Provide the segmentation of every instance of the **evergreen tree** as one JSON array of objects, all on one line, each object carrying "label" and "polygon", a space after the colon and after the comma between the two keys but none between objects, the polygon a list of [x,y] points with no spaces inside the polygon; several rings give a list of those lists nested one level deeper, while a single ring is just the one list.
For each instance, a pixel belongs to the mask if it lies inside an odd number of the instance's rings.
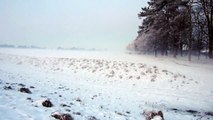
[{"label": "evergreen tree", "polygon": [[213,5],[212,0],[154,0],[150,0],[147,7],[143,7],[140,13],[138,14],[139,18],[143,18],[143,22],[139,28],[138,35],[136,39],[131,46],[138,51],[150,52],[154,52],[157,57],[157,51],[161,51],[161,55],[168,55],[168,52],[173,53],[173,57],[177,58],[176,57],[179,51],[181,53],[181,57],[187,50],[188,52],[189,60],[191,60],[191,55],[194,51],[198,51],[198,55],[200,55],[202,50],[206,48],[209,52],[209,58],[212,58],[213,40],[212,42],[213,32]]}]

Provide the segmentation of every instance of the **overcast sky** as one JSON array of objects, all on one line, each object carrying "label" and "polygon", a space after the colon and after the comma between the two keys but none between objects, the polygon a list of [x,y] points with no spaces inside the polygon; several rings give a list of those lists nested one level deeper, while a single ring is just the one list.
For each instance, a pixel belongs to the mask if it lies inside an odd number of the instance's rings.
[{"label": "overcast sky", "polygon": [[96,48],[119,49],[125,48],[127,44],[131,42],[137,35],[138,26],[141,20],[137,19],[137,15],[142,7],[147,5],[147,0],[0,0],[0,44],[27,45],[33,45],[50,48],[55,48],[61,46],[66,48],[71,47]]}]

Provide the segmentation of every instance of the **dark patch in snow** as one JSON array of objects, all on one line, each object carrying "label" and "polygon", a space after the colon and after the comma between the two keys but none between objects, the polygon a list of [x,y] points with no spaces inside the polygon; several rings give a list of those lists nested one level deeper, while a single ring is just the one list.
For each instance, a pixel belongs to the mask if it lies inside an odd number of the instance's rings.
[{"label": "dark patch in snow", "polygon": [[31,94],[32,93],[29,88],[23,88],[25,87],[21,88],[20,87],[19,91],[25,93]]},{"label": "dark patch in snow", "polygon": [[74,120],[72,116],[69,114],[62,114],[59,120]]},{"label": "dark patch in snow", "polygon": [[26,98],[28,100],[32,102],[33,102],[32,98],[28,98],[30,97]]},{"label": "dark patch in snow", "polygon": [[18,86],[25,87],[25,85],[21,83],[17,85],[20,85]]},{"label": "dark patch in snow", "polygon": [[47,98],[47,96],[45,96],[41,95],[42,98]]},{"label": "dark patch in snow", "polygon": [[208,116],[213,116],[213,112],[211,111],[206,112],[202,112],[194,110],[183,110],[175,108],[173,108],[169,109],[178,113],[187,113],[191,114],[195,116],[199,116],[203,117],[207,115]]},{"label": "dark patch in snow", "polygon": [[77,103],[78,102],[82,102],[83,101],[79,98],[76,98]]},{"label": "dark patch in snow", "polygon": [[55,119],[62,120],[74,120],[72,116],[69,114],[67,114],[55,112],[55,114],[54,112],[51,116],[55,118]]},{"label": "dark patch in snow", "polygon": [[93,95],[92,99],[91,97],[92,100],[97,97],[99,97],[97,95]]},{"label": "dark patch in snow", "polygon": [[73,112],[74,115],[81,115],[81,113],[79,112]]},{"label": "dark patch in snow", "polygon": [[72,111],[69,109],[65,109],[65,111],[70,112]]},{"label": "dark patch in snow", "polygon": [[14,89],[10,86],[4,86],[4,90],[11,90]]},{"label": "dark patch in snow", "polygon": [[86,119],[89,120],[99,120],[97,118],[93,116],[90,116]]},{"label": "dark patch in snow", "polygon": [[175,108],[171,108],[172,111],[177,111],[179,110]]},{"label": "dark patch in snow", "polygon": [[64,103],[60,104],[61,107],[72,107],[66,104],[62,104]]},{"label": "dark patch in snow", "polygon": [[126,111],[127,114],[130,114],[130,111]]},{"label": "dark patch in snow", "polygon": [[211,111],[205,113],[206,115],[213,116],[213,112]]},{"label": "dark patch in snow", "polygon": [[199,111],[191,110],[186,110],[186,112],[193,114],[197,114],[198,112]]},{"label": "dark patch in snow", "polygon": [[115,111],[115,113],[121,116],[128,116],[124,114],[117,111]]},{"label": "dark patch in snow", "polygon": [[163,112],[161,111],[144,111],[143,114],[146,119],[147,120],[151,120],[157,116],[160,116],[162,120],[164,120]]},{"label": "dark patch in snow", "polygon": [[53,106],[52,102],[48,99],[46,99],[46,100],[42,102],[42,105],[45,107],[52,107]]}]

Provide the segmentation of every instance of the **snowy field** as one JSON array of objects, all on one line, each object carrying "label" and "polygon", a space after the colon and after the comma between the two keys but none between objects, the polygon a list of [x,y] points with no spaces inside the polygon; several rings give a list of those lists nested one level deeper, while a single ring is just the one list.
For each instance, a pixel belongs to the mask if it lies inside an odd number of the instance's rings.
[{"label": "snowy field", "polygon": [[[155,58],[151,56],[139,55],[133,55],[122,53],[117,53],[90,51],[45,50],[27,49],[12,49],[0,48],[0,120],[55,120],[51,115],[55,112],[68,113],[76,120],[145,120],[144,113],[151,111],[162,111],[165,120],[213,120],[213,61],[207,60],[189,62],[185,60],[181,60],[163,57]],[[49,99],[53,105],[52,107],[44,107],[42,103],[45,99]],[[24,93],[20,88],[28,88],[31,93]]]}]

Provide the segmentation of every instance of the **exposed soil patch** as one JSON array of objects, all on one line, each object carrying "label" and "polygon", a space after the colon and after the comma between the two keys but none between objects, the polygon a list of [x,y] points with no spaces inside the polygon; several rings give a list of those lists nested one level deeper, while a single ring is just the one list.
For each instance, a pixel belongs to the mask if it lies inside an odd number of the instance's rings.
[{"label": "exposed soil patch", "polygon": [[32,93],[29,88],[25,88],[23,87],[18,90],[21,92],[31,94]]},{"label": "exposed soil patch", "polygon": [[4,90],[11,90],[14,89],[10,86],[4,86]]},{"label": "exposed soil patch", "polygon": [[144,111],[143,114],[146,119],[147,120],[151,120],[155,118],[156,117],[158,117],[162,119],[160,120],[164,120],[163,112],[161,111]]},{"label": "exposed soil patch", "polygon": [[69,114],[62,113],[56,112],[51,115],[51,116],[55,118],[55,119],[62,120],[74,120],[72,116]]},{"label": "exposed soil patch", "polygon": [[46,99],[46,100],[42,102],[42,105],[45,107],[52,107],[53,106],[52,102],[48,99]]}]

